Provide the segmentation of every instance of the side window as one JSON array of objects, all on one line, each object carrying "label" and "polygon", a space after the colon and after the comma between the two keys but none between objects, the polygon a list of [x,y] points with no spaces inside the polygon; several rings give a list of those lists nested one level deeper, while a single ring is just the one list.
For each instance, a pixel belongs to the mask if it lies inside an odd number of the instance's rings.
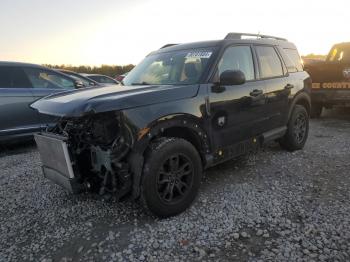
[{"label": "side window", "polygon": [[331,61],[335,61],[336,56],[337,58],[338,53],[339,53],[337,48],[334,47],[330,52],[329,55],[328,60]]},{"label": "side window", "polygon": [[74,81],[70,79],[48,70],[37,68],[25,68],[24,70],[27,76],[33,87],[34,88],[38,88],[59,89],[74,89]]},{"label": "side window", "polygon": [[278,55],[273,47],[265,46],[258,46],[256,47],[257,55],[260,67],[260,71],[261,78],[269,78],[274,77],[283,76],[283,70],[281,61]]},{"label": "side window", "polygon": [[252,54],[251,49],[249,46],[233,46],[226,49],[218,65],[218,73],[219,75],[223,72],[227,70],[239,70],[243,72],[247,81],[255,79],[254,66]]},{"label": "side window", "polygon": [[11,67],[0,66],[0,88],[10,88],[12,87],[11,74]]},{"label": "side window", "polygon": [[[69,74],[70,77],[78,81],[82,82],[84,86],[89,86],[90,84],[90,82],[84,78],[81,78],[75,75]],[[63,73],[65,74],[69,75],[67,73]]]},{"label": "side window", "polygon": [[101,77],[101,82],[104,83],[108,83],[115,84],[115,80],[114,82],[112,79],[105,77]]},{"label": "side window", "polygon": [[0,69],[0,88],[30,88],[32,87],[30,83],[22,69],[20,67],[10,66],[1,66]]},{"label": "side window", "polygon": [[24,72],[22,68],[15,68],[14,66],[12,73],[12,87],[15,88],[32,88],[32,86],[29,80]]},{"label": "side window", "polygon": [[285,60],[288,71],[289,72],[303,71],[303,66],[298,51],[295,49],[283,49],[283,50],[287,57]]}]

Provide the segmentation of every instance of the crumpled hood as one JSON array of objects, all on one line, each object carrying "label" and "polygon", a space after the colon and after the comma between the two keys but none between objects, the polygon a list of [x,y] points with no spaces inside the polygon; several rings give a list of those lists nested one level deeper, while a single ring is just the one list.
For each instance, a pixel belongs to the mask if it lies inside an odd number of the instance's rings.
[{"label": "crumpled hood", "polygon": [[79,117],[89,113],[96,113],[112,111],[160,103],[194,97],[198,91],[199,85],[169,86],[171,85],[157,86],[117,86],[113,86],[94,88],[88,88],[70,91],[51,95],[36,101],[30,106],[33,108],[44,114],[53,115],[63,117]]}]

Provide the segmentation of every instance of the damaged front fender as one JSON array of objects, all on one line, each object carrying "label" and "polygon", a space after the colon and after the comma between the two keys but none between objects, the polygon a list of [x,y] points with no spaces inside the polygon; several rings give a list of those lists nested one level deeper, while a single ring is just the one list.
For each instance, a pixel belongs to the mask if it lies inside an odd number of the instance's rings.
[{"label": "damaged front fender", "polygon": [[132,194],[133,198],[138,198],[140,194],[140,190],[142,179],[142,175],[145,153],[150,144],[154,140],[161,137],[173,137],[182,138],[190,142],[196,148],[202,159],[203,167],[209,167],[212,163],[212,157],[210,143],[210,137],[205,130],[200,120],[194,116],[183,114],[177,114],[173,115],[169,115],[153,121],[150,125],[139,130],[135,136],[136,139],[128,160],[133,176],[133,181]]}]

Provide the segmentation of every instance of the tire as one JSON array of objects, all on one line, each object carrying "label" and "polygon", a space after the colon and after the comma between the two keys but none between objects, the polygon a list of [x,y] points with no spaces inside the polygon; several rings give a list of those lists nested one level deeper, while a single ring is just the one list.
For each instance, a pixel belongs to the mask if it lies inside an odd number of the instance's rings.
[{"label": "tire", "polygon": [[201,159],[197,151],[192,144],[183,139],[175,138],[162,138],[153,142],[150,146],[146,155],[145,163],[143,173],[141,189],[141,200],[146,207],[155,215],[161,218],[173,216],[182,212],[188,208],[194,200],[197,195],[199,189],[202,176],[202,164]]},{"label": "tire", "polygon": [[308,136],[309,128],[309,116],[307,110],[301,105],[295,105],[287,126],[287,131],[283,138],[279,141],[282,148],[289,150],[287,151],[292,151],[299,150],[303,148],[306,142]]},{"label": "tire", "polygon": [[319,118],[321,115],[323,107],[321,104],[312,104],[310,115],[311,118]]}]

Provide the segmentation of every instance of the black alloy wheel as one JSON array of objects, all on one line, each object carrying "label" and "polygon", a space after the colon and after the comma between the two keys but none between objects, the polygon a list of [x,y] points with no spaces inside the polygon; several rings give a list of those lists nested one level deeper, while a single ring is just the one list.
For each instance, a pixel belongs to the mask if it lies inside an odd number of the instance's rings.
[{"label": "black alloy wheel", "polygon": [[187,209],[194,200],[199,190],[202,174],[202,163],[201,158],[197,150],[190,142],[180,138],[164,138],[157,139],[151,143],[146,153],[141,186],[141,201],[147,209],[157,216],[162,218],[172,216],[180,213]]},{"label": "black alloy wheel", "polygon": [[296,117],[294,124],[294,128],[293,131],[296,142],[301,144],[305,137],[307,128],[307,120],[305,114],[301,113],[299,113]]},{"label": "black alloy wheel", "polygon": [[291,115],[287,125],[287,130],[285,134],[279,141],[280,145],[284,148],[290,151],[301,150],[304,146],[308,137],[309,127],[309,114],[305,107],[301,105],[297,104],[294,108]]},{"label": "black alloy wheel", "polygon": [[175,204],[185,198],[189,191],[192,187],[194,174],[193,165],[189,158],[182,154],[175,154],[168,158],[163,162],[159,171],[158,172],[158,193],[161,200],[166,203]]}]

